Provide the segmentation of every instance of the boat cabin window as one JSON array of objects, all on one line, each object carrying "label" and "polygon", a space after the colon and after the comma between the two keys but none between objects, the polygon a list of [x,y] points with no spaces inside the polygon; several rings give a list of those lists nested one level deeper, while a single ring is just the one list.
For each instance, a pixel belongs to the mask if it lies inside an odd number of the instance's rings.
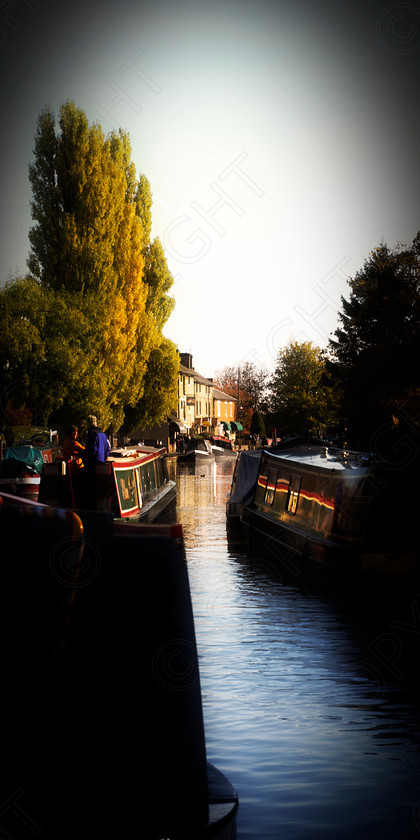
[{"label": "boat cabin window", "polygon": [[273,469],[269,469],[268,474],[267,482],[264,499],[264,503],[271,505],[274,503],[276,487],[277,477],[277,470]]},{"label": "boat cabin window", "polygon": [[156,488],[156,479],[154,465],[154,461],[150,461],[145,463],[140,466],[140,477],[141,485],[143,496],[147,498]]},{"label": "boat cabin window", "polygon": [[156,467],[157,483],[158,488],[159,487],[166,483],[165,467],[163,459],[159,459],[155,464]]},{"label": "boat cabin window", "polygon": [[116,483],[121,514],[130,512],[138,507],[138,502],[137,487],[134,468],[121,469],[119,468],[115,473]]},{"label": "boat cabin window", "polygon": [[263,491],[263,495],[259,498],[264,498],[265,491],[267,484],[267,479],[268,475],[267,470],[267,465],[263,464],[261,467],[260,472],[258,476],[257,482],[257,486],[260,491]]},{"label": "boat cabin window", "polygon": [[289,488],[289,492],[286,509],[288,513],[293,515],[296,513],[298,502],[300,490],[301,480],[301,476],[292,474],[290,477]]}]

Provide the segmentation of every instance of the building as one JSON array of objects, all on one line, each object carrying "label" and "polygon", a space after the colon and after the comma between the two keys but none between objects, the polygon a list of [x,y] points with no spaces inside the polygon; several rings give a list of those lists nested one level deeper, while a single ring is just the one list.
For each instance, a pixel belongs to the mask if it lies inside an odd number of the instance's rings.
[{"label": "building", "polygon": [[188,353],[180,353],[177,417],[186,425],[189,434],[211,431],[213,423],[212,411],[213,407],[213,384],[211,380],[204,377],[194,369],[192,355]]},{"label": "building", "polygon": [[193,368],[193,356],[188,353],[180,353],[178,384],[177,405],[164,423],[147,430],[135,430],[126,442],[133,442],[142,441],[154,445],[161,443],[171,452],[174,448],[177,435],[184,434],[191,436],[204,433],[219,435],[225,434],[234,440],[237,431],[241,431],[243,427],[237,420],[237,410],[238,400],[234,397],[224,393],[215,387],[212,380],[204,377]]},{"label": "building", "polygon": [[196,373],[193,369],[192,364],[192,356],[189,354],[180,354],[180,360],[178,382],[178,398],[176,414],[179,420],[188,430],[192,429],[195,424],[195,377]]},{"label": "building", "polygon": [[237,432],[243,430],[243,426],[237,421],[238,407],[238,399],[223,392],[213,386],[213,428],[219,430],[214,432],[217,434],[226,434],[231,438],[235,438]]},{"label": "building", "polygon": [[[178,417],[188,428],[190,434],[207,432],[219,435],[220,434],[229,433],[229,437],[234,437],[238,426],[243,427],[236,423],[238,399],[221,391],[213,385],[213,380],[206,378],[197,372],[193,366],[193,359],[191,354],[183,353],[180,356],[180,365],[178,399]],[[194,393],[194,411],[192,411],[192,393]]]}]

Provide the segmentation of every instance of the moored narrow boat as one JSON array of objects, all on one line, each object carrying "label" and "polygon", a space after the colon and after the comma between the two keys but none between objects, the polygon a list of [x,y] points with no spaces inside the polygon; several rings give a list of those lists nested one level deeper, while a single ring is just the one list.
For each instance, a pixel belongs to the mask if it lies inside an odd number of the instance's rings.
[{"label": "moored narrow boat", "polygon": [[174,514],[176,502],[176,486],[174,481],[169,479],[165,456],[166,448],[139,446],[112,449],[105,463],[96,463],[92,474],[83,469],[72,469],[72,464],[58,460],[54,463],[43,465],[39,495],[39,501],[50,505],[104,511],[125,522],[146,522],[163,521]]},{"label": "moored narrow boat", "polygon": [[178,455],[178,461],[181,463],[189,463],[193,464],[197,461],[210,461],[214,460],[214,455],[208,439],[204,439],[195,447],[193,447],[186,451]]},{"label": "moored narrow boat", "polygon": [[[302,574],[333,578],[353,573],[378,576],[417,577],[420,573],[420,558],[412,518],[409,514],[414,499],[407,499],[407,517],[402,528],[395,509],[395,485],[391,480],[395,474],[391,469],[386,473],[380,459],[374,454],[342,450],[327,446],[323,441],[297,439],[263,450],[253,478],[251,462],[240,462],[227,505],[227,517],[240,522],[249,547],[270,554],[271,560],[295,577]],[[410,484],[407,473],[400,469],[399,476],[405,486]],[[248,486],[241,476],[240,467],[248,467]]]},{"label": "moored narrow boat", "polygon": [[235,449],[232,441],[227,439],[220,436],[212,436],[210,439],[210,443],[212,451],[216,458],[223,457],[233,458],[237,458],[238,453]]},{"label": "moored narrow boat", "polygon": [[0,490],[20,496],[37,502],[39,492],[42,468],[44,463],[51,463],[61,451],[60,447],[53,443],[22,443],[14,446],[6,447],[2,452],[0,463]]},{"label": "moored narrow boat", "polygon": [[197,649],[182,526],[178,524],[125,524],[106,512],[61,510],[0,493],[0,524],[5,545],[14,544],[3,565],[0,615],[4,721],[2,733],[3,755],[13,804],[34,832],[71,840],[84,835],[98,836],[110,831],[117,836],[130,836],[134,824],[138,834],[156,840],[163,837],[230,840],[234,838],[238,796],[227,778],[207,761]]}]

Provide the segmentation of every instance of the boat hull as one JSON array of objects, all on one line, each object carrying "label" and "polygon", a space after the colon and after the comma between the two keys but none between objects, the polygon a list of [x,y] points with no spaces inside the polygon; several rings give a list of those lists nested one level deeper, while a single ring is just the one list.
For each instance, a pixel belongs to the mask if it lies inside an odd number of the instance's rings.
[{"label": "boat hull", "polygon": [[29,477],[22,477],[0,478],[0,492],[10,493],[32,501],[37,501],[39,493],[40,483],[40,476],[33,476]]},{"label": "boat hull", "polygon": [[[238,796],[227,778],[207,761],[197,649],[182,525],[129,524],[98,511],[75,512],[27,502],[3,493],[0,497],[0,525],[6,547],[11,540],[14,550],[5,553],[2,571],[0,638],[4,686],[3,706],[2,757],[8,772],[8,784],[17,801],[24,792],[24,801],[17,806],[35,832],[46,831],[48,837],[73,838],[81,836],[131,836],[134,824],[146,836],[228,840],[234,837]],[[141,814],[138,809],[139,795],[145,804]]]},{"label": "boat hull", "polygon": [[177,496],[176,486],[174,482],[168,481],[166,485],[159,490],[154,497],[145,502],[137,516],[130,519],[129,522],[148,523],[152,523],[156,522],[161,523],[172,522],[175,517]]},{"label": "boat hull", "polygon": [[301,576],[328,579],[339,579],[353,575],[360,570],[360,552],[353,546],[315,538],[294,528],[289,528],[281,523],[258,513],[249,506],[241,512],[240,521],[248,550],[254,556],[262,555],[273,563],[280,574],[286,579],[294,582]]}]

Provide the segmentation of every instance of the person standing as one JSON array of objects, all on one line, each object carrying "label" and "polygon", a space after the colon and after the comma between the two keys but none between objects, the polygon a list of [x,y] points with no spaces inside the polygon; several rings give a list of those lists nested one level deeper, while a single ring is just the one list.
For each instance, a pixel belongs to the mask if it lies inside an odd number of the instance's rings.
[{"label": "person standing", "polygon": [[89,415],[87,422],[88,427],[85,445],[85,450],[83,459],[85,466],[85,495],[84,508],[95,511],[97,507],[96,478],[95,464],[106,462],[110,451],[109,443],[106,435],[98,425],[96,415]]},{"label": "person standing", "polygon": [[64,461],[68,461],[72,470],[83,468],[83,456],[85,448],[83,446],[77,439],[78,435],[78,428],[72,424],[67,430],[65,438],[62,445]]},{"label": "person standing", "polygon": [[106,462],[110,451],[110,447],[107,436],[100,428],[97,423],[97,419],[95,415],[90,415],[87,419],[88,428],[85,446],[85,451],[84,460],[85,466],[89,469],[93,468],[96,462]]}]

